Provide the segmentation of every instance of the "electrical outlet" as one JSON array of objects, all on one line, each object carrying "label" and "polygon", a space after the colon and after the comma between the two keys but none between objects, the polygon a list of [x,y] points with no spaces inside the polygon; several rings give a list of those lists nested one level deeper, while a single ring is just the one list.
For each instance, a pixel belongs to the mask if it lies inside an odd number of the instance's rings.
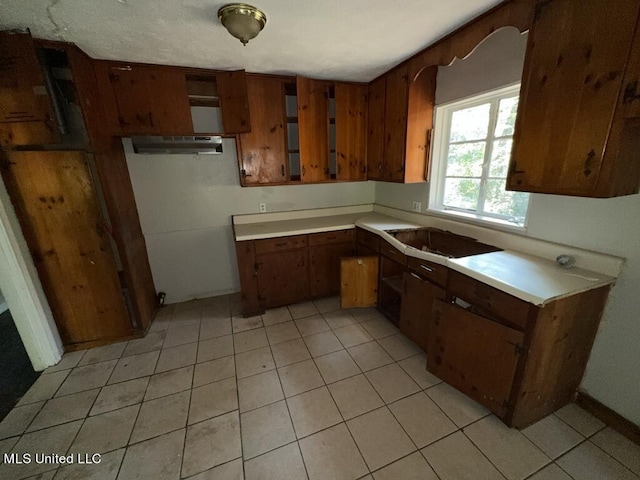
[{"label": "electrical outlet", "polygon": [[412,211],[415,212],[421,212],[421,202],[418,202],[414,201],[412,207]]},{"label": "electrical outlet", "polygon": [[260,203],[259,206],[259,212],[261,213],[265,213],[267,212],[267,208],[266,203]]}]

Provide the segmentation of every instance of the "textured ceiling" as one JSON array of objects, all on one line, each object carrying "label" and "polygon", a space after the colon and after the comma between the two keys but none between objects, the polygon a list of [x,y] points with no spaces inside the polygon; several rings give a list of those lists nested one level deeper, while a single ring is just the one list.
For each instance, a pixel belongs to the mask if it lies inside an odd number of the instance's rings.
[{"label": "textured ceiling", "polygon": [[35,37],[73,42],[94,58],[221,69],[245,69],[250,72],[298,74],[315,78],[368,81],[501,1],[499,0],[406,0],[401,4],[387,0],[256,0],[250,2],[263,10],[268,19],[265,29],[245,47],[226,32],[217,19],[216,11],[228,1],[211,0],[0,0],[0,29],[29,28]]}]

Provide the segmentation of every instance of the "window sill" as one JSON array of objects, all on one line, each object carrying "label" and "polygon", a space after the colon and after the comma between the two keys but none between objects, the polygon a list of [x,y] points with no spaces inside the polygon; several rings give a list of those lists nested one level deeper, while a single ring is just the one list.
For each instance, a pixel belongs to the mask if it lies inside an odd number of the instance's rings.
[{"label": "window sill", "polygon": [[522,225],[518,225],[508,222],[508,221],[486,216],[452,210],[444,209],[428,208],[427,211],[431,214],[445,218],[480,226],[509,232],[513,233],[526,234],[527,230],[526,224]]}]

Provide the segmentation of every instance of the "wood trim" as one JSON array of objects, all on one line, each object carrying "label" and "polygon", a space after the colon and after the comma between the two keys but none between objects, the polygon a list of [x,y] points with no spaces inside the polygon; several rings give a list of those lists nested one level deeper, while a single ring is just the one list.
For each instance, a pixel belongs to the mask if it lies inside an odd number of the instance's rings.
[{"label": "wood trim", "polygon": [[578,391],[575,403],[606,424],[636,444],[640,445],[640,427],[590,396],[583,392]]}]

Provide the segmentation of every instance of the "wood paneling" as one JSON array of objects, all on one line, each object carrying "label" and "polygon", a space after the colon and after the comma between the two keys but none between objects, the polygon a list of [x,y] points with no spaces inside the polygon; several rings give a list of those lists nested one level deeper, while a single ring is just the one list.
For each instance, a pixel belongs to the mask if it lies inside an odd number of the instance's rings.
[{"label": "wood paneling", "polygon": [[29,33],[18,33],[0,32],[0,145],[5,146],[43,144],[56,143],[60,142],[60,137],[54,121],[50,96],[44,84],[43,75],[37,56],[35,43]]},{"label": "wood paneling", "polygon": [[485,406],[498,415],[504,417],[507,411],[519,356],[516,352],[516,346],[522,345],[524,335],[520,332],[474,314],[459,307],[436,300],[434,304],[432,320],[429,329],[429,340],[428,344],[429,360],[427,364],[428,371],[434,374],[467,395]]},{"label": "wood paneling", "polygon": [[279,78],[258,76],[247,76],[247,91],[251,114],[252,132],[239,135],[239,143],[241,170],[241,181],[243,185],[266,184],[275,184],[284,183],[289,180],[289,171],[287,153],[286,128],[286,115],[284,99],[284,80]]},{"label": "wood paneling", "polygon": [[570,0],[557,0],[540,4],[529,37],[523,77],[522,90],[514,136],[513,151],[508,180],[508,188],[512,190],[589,196],[596,193],[605,150],[616,146],[608,145],[610,124],[613,118],[622,84],[626,64],[640,9],[638,2],[629,0],[617,1],[614,8],[608,0],[595,0],[587,2],[574,2]]},{"label": "wood paneling", "polygon": [[363,84],[337,82],[335,86],[335,102],[336,146],[337,180],[342,181],[366,180],[367,116],[367,86]]},{"label": "wood paneling", "polygon": [[119,138],[113,138],[110,151],[99,152],[95,153],[95,161],[110,218],[112,222],[114,235],[123,267],[124,279],[130,291],[133,309],[139,328],[145,330],[155,316],[157,305],[156,293],[149,263],[145,241],[141,228],[132,186],[124,152]]},{"label": "wood paneling", "polygon": [[445,290],[419,277],[415,273],[403,273],[403,287],[401,310],[399,327],[404,334],[426,352],[429,345],[429,325],[432,314],[434,300],[445,300]]},{"label": "wood paneling", "polygon": [[367,160],[367,178],[370,180],[381,180],[384,176],[384,143],[385,113],[385,101],[386,79],[382,76],[369,84],[368,97]]},{"label": "wood paneling", "polygon": [[248,97],[246,77],[244,70],[239,71],[223,72],[216,73],[216,79],[221,105],[224,133],[243,133],[252,131],[251,117],[250,117]]},{"label": "wood paneling", "polygon": [[9,190],[60,333],[65,345],[126,336],[132,334],[132,327],[127,314],[106,227],[102,219],[86,161],[85,153],[80,151],[27,151],[21,152],[5,152],[2,173]]},{"label": "wood paneling", "polygon": [[301,164],[301,179],[303,183],[312,183],[330,180],[329,157],[329,107],[328,103],[329,93],[329,82],[301,77],[297,77],[297,92],[300,160]]},{"label": "wood paneling", "polygon": [[377,304],[379,261],[379,257],[359,257],[341,258],[341,308],[371,307]]}]

